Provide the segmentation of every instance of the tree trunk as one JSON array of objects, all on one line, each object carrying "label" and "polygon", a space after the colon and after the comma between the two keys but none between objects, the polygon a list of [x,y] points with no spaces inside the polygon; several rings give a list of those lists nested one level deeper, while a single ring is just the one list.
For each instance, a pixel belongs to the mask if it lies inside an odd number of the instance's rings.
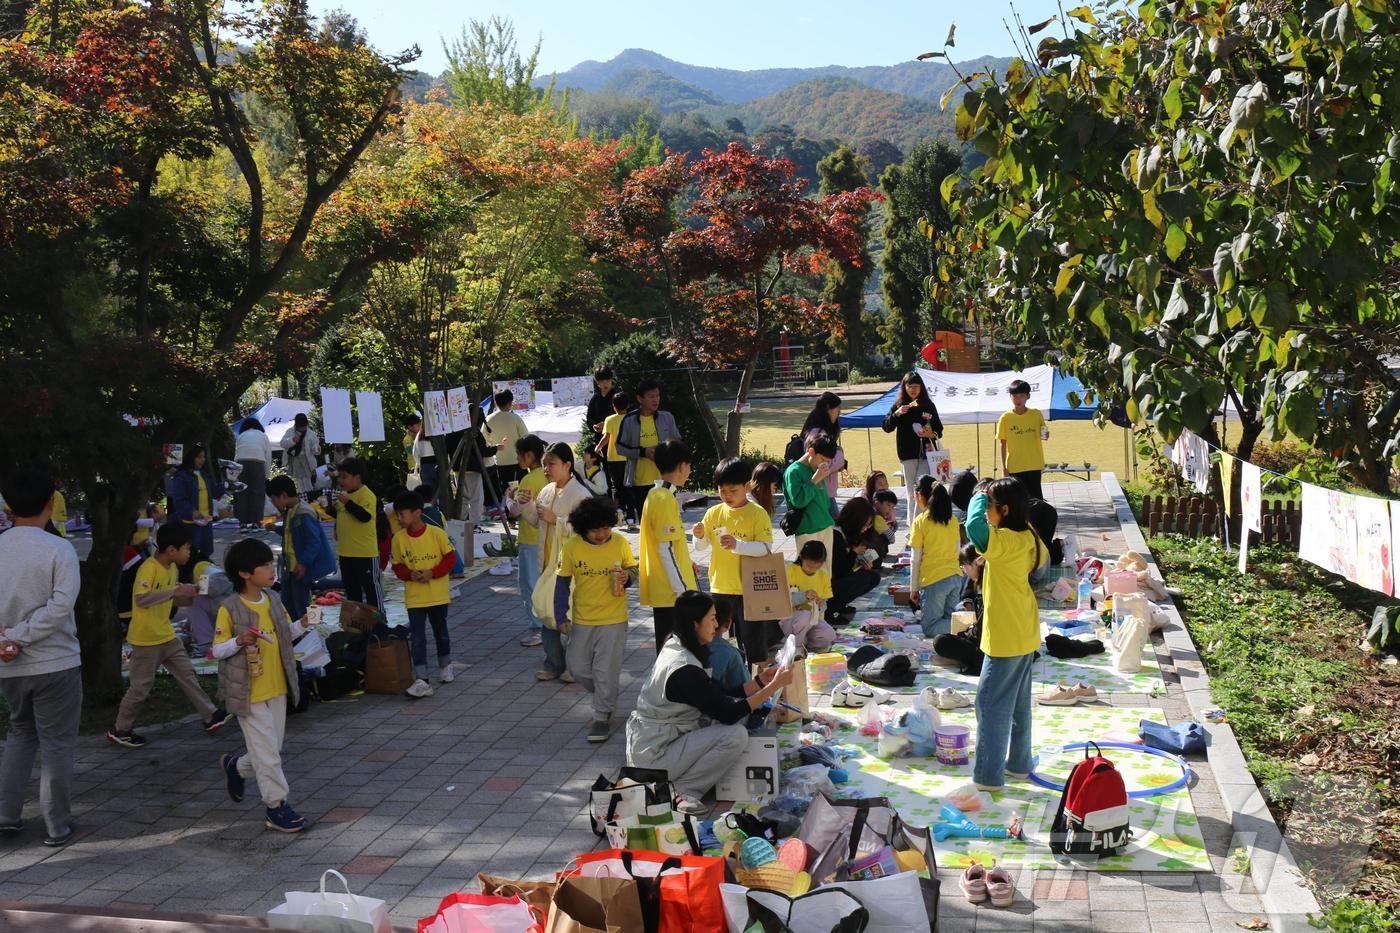
[{"label": "tree trunk", "polygon": [[719,451],[724,450],[724,436],[717,419],[708,404],[707,396],[702,378],[698,377],[695,370],[688,366],[686,370],[693,397],[700,417],[711,438],[714,450]]},{"label": "tree trunk", "polygon": [[[1223,502],[1223,490],[1217,476],[1212,477],[1212,497],[1224,504],[1231,542],[1239,542],[1242,531],[1241,478],[1237,472],[1231,485],[1229,504]],[[1240,438],[1233,452],[1234,457],[1242,461],[1249,461],[1254,448],[1264,429],[1262,422],[1246,418],[1240,422]],[[1225,445],[1221,443],[1213,423],[1207,435],[1203,435],[1207,441],[1224,450]],[[1228,465],[1233,469],[1233,464]]]},{"label": "tree trunk", "polygon": [[756,352],[746,364],[737,395],[735,408],[728,412],[725,442],[722,449],[726,457],[736,457],[740,453],[743,413],[738,410],[748,399],[752,386],[759,356]]},{"label": "tree trunk", "polygon": [[121,659],[122,639],[118,621],[117,586],[126,546],[135,530],[135,519],[147,500],[155,479],[150,473],[122,471],[117,474],[126,478],[112,484],[96,481],[84,482],[88,516],[92,526],[92,543],[88,557],[81,563],[81,588],[75,611],[81,652],[85,702],[90,706],[113,702],[122,695]]}]

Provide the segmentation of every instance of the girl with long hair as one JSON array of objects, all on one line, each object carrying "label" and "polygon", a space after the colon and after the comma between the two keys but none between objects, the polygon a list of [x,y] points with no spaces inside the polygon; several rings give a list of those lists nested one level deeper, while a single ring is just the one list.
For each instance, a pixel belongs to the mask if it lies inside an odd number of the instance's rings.
[{"label": "girl with long hair", "polygon": [[925,637],[931,638],[951,632],[951,617],[960,597],[962,580],[959,565],[960,526],[953,514],[952,499],[946,488],[928,475],[919,477],[916,492],[921,510],[910,531],[912,598],[920,610],[920,621]]},{"label": "girl with long hair", "polygon": [[943,426],[935,406],[919,373],[912,369],[902,380],[899,393],[882,425],[884,433],[895,433],[896,449],[903,470],[907,496],[908,519],[911,525],[918,511],[915,495],[915,485],[919,476],[931,473],[926,454],[943,431]]}]

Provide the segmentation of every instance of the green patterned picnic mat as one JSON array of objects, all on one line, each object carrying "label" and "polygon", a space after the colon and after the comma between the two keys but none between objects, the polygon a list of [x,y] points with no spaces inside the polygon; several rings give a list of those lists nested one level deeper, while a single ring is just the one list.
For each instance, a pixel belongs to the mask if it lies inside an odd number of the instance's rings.
[{"label": "green patterned picnic mat", "polygon": [[[1120,854],[1106,858],[1063,858],[1050,853],[1047,838],[1061,794],[1027,781],[1010,779],[1002,791],[980,793],[981,809],[967,814],[975,824],[1005,827],[1015,815],[1022,817],[1027,841],[949,838],[933,844],[939,868],[962,868],[975,861],[1023,870],[1069,868],[1103,871],[1209,872],[1212,868],[1188,789],[1128,801],[1133,840]],[[877,739],[849,730],[840,731],[832,742],[859,747],[860,755],[844,763],[851,780],[838,790],[845,797],[886,797],[911,825],[924,826],[939,823],[939,811],[948,796],[972,781],[972,765],[943,765],[933,758],[879,759],[875,754]],[[1137,731],[1141,719],[1164,721],[1160,710],[1107,707],[1035,707],[1033,733],[1037,751],[1046,764],[1036,772],[1061,783],[1081,751],[1058,752],[1061,745]],[[1129,790],[1168,785],[1180,778],[1180,768],[1173,762],[1147,753],[1123,749],[1104,749],[1105,756],[1115,763]],[[784,754],[796,747],[798,724],[789,724],[779,731]],[[969,725],[975,734],[975,716],[968,710],[942,714],[947,721]],[[852,725],[856,722],[856,711],[821,710]]]}]

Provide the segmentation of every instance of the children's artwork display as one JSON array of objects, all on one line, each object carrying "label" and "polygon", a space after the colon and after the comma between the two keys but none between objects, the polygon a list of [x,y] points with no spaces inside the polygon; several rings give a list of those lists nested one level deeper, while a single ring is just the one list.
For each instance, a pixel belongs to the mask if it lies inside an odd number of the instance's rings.
[{"label": "children's artwork display", "polygon": [[1394,568],[1392,554],[1393,544],[1391,511],[1386,500],[1358,495],[1355,499],[1355,508],[1358,544],[1357,584],[1391,596],[1394,591]]},{"label": "children's artwork display", "polygon": [[500,380],[492,382],[493,395],[507,390],[511,392],[514,398],[513,405],[513,410],[518,411],[532,410],[536,407],[535,384],[533,380]]},{"label": "children's artwork display", "polygon": [[351,399],[349,390],[321,387],[323,439],[327,444],[353,444],[355,440],[352,418]]},{"label": "children's artwork display", "polygon": [[385,432],[383,418],[382,399],[380,393],[371,391],[357,390],[355,394],[355,401],[358,420],[358,440],[362,443],[385,441]]},{"label": "children's artwork display", "polygon": [[1400,581],[1400,547],[1396,547],[1400,544],[1400,503],[1390,503],[1389,507],[1391,524],[1391,540],[1392,584],[1393,588],[1392,595],[1394,595],[1395,581]]},{"label": "children's artwork display", "polygon": [[446,393],[442,391],[424,393],[424,436],[441,436],[450,432],[450,416]]},{"label": "children's artwork display", "polygon": [[1353,582],[1357,582],[1357,524],[1355,496],[1304,483],[1302,487],[1302,508],[1299,556],[1323,568],[1338,574]]},{"label": "children's artwork display", "polygon": [[573,377],[560,377],[552,380],[552,386],[553,406],[558,407],[571,407],[586,406],[592,397],[594,384],[591,376],[575,376]]},{"label": "children's artwork display", "polygon": [[1240,479],[1240,489],[1242,520],[1245,528],[1257,532],[1261,531],[1261,469],[1249,462],[1241,462]]},{"label": "children's artwork display", "polygon": [[470,400],[467,391],[463,386],[446,390],[446,397],[449,419],[449,425],[451,432],[459,432],[468,430],[471,426],[470,415]]}]

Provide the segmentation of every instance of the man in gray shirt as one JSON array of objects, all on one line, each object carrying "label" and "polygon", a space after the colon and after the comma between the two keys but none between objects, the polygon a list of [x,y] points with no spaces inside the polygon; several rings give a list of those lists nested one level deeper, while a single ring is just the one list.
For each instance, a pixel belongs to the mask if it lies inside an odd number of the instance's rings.
[{"label": "man in gray shirt", "polygon": [[81,660],[74,610],[80,587],[79,561],[69,541],[43,531],[53,509],[53,481],[47,468],[17,468],[8,475],[1,491],[15,526],[0,536],[0,691],[9,709],[9,730],[0,764],[0,834],[21,832],[24,796],[36,755],[40,760],[40,808],[47,828],[44,845],[59,847],[73,839],[74,827],[71,817],[71,788],[82,698]]}]

